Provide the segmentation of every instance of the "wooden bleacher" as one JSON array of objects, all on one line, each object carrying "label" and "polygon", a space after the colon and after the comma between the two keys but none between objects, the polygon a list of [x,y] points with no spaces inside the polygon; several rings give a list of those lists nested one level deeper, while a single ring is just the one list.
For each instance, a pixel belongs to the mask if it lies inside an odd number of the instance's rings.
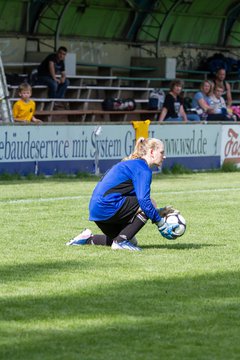
[{"label": "wooden bleacher", "polygon": [[[79,74],[84,73],[89,75],[91,74],[100,76],[104,77],[108,77],[119,76],[123,74],[127,74],[131,73],[132,74],[141,72],[142,73],[148,74],[156,70],[156,67],[148,66],[132,66],[112,64],[104,64],[92,63],[78,62],[76,65],[78,75]],[[11,69],[11,72],[15,71],[18,73],[22,73],[27,70],[29,73],[35,68],[39,67],[40,62],[32,62],[4,62],[3,64],[5,69]]]},{"label": "wooden bleacher", "polygon": [[[142,120],[149,118],[153,120],[157,120],[156,116],[161,112],[157,110],[152,111],[147,109],[148,99],[134,99],[137,106],[136,110],[132,111],[121,110],[119,111],[108,111],[102,110],[102,103],[105,98],[73,98],[57,99],[43,98],[39,98],[32,98],[36,103],[36,111],[35,115],[42,120],[48,122],[57,121],[61,120],[62,121],[86,122],[101,121],[119,121]],[[12,104],[19,99],[17,98],[9,98]],[[61,106],[58,106],[60,102]]]},{"label": "wooden bleacher", "polygon": [[[47,87],[44,85],[34,85],[32,88],[32,98],[36,103],[36,116],[40,118],[44,121],[57,121],[61,119],[65,119],[65,121],[123,121],[143,119],[148,118],[155,119],[160,111],[149,111],[147,108],[149,94],[152,89],[148,86],[142,87],[140,86],[126,86],[126,78],[124,85],[122,79],[116,76],[84,75],[69,76],[70,84],[67,90],[65,99],[49,99],[47,96]],[[133,98],[137,106],[136,111],[103,111],[101,105],[104,100],[109,97],[118,98]],[[18,91],[18,85],[9,85],[10,102],[14,103],[17,99]],[[58,103],[67,104],[66,108],[59,109]],[[130,79],[128,83],[130,85]]]},{"label": "wooden bleacher", "polygon": [[[126,75],[126,74],[117,75],[113,70],[124,70],[134,72],[134,68],[138,71],[140,67],[122,67],[113,65],[100,66],[97,64],[82,64],[78,66],[85,67],[94,67],[98,74],[89,74],[69,76],[70,84],[67,90],[65,99],[49,99],[47,96],[47,87],[44,85],[34,85],[32,98],[36,103],[36,116],[47,122],[56,121],[92,122],[95,121],[120,121],[143,120],[145,119],[156,120],[161,112],[148,110],[148,100],[150,92],[155,88],[160,88],[166,92],[168,91],[171,80],[161,77],[157,77],[145,76],[151,74],[152,68],[148,67],[143,67],[143,76]],[[189,70],[177,70],[177,78],[181,78],[186,86],[183,88],[184,96],[192,97],[199,89],[201,82],[209,76],[208,72]],[[101,105],[104,99],[109,97],[120,98],[133,98],[137,105],[136,110],[132,111],[103,111]],[[240,97],[239,80],[233,78],[228,80],[232,87],[233,105],[240,105]],[[12,103],[17,100],[17,85],[9,85],[10,100]],[[21,63],[24,68],[36,67],[37,63]],[[10,68],[21,64],[19,63],[12,63]],[[58,105],[58,102],[64,105],[61,109]],[[101,66],[105,71],[98,72]]]},{"label": "wooden bleacher", "polygon": [[150,119],[157,121],[157,118],[161,111],[159,110],[138,110],[130,111],[126,110],[122,111],[117,111],[93,110],[88,109],[84,110],[55,110],[51,111],[51,110],[36,111],[36,117],[41,118],[46,121],[46,117],[48,122],[57,121],[59,121],[60,117],[67,117],[62,121],[83,122],[108,122],[112,121],[116,122],[118,121],[123,122],[137,120],[141,120]]}]

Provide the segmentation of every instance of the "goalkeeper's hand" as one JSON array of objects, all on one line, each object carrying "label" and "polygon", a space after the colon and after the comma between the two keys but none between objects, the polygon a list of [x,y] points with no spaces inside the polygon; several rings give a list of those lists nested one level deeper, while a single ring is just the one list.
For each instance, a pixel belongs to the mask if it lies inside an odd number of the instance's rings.
[{"label": "goalkeeper's hand", "polygon": [[178,223],[174,224],[169,224],[164,221],[164,219],[161,220],[161,221],[157,223],[157,226],[160,233],[163,237],[169,240],[173,240],[177,237],[176,236],[173,231],[180,225]]},{"label": "goalkeeper's hand", "polygon": [[172,213],[177,214],[179,214],[179,211],[178,210],[173,208],[171,205],[168,205],[162,208],[157,209],[157,212],[158,210],[160,216],[163,218],[168,215]]}]

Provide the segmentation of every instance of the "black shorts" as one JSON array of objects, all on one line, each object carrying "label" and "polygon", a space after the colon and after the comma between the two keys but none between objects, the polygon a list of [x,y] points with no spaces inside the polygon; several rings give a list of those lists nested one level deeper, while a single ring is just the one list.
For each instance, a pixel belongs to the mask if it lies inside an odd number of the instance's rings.
[{"label": "black shorts", "polygon": [[137,198],[132,196],[128,196],[130,197],[126,197],[126,199],[123,205],[122,206],[113,217],[104,221],[94,221],[97,225],[106,236],[111,239],[115,238],[120,233],[122,229],[126,227],[126,225],[132,222],[139,209],[139,204]]}]

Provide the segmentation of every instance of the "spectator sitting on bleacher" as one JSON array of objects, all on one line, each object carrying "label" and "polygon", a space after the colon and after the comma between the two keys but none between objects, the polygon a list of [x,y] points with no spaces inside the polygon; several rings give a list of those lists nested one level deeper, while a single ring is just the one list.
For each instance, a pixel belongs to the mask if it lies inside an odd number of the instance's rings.
[{"label": "spectator sitting on bleacher", "polygon": [[226,79],[226,70],[223,68],[219,68],[221,69],[218,69],[213,80],[214,86],[221,86],[223,89],[223,95],[225,98],[227,106],[231,106],[232,104],[231,86],[230,85],[225,79]]},{"label": "spectator sitting on bleacher", "polygon": [[183,106],[183,99],[180,95],[182,91],[183,83],[179,80],[175,80],[171,82],[170,86],[170,90],[168,94],[166,96],[163,105],[161,113],[159,119],[160,122],[164,121],[182,121],[187,122],[188,120],[193,121],[200,121],[200,117],[196,114],[186,114],[186,113]]},{"label": "spectator sitting on bleacher", "polygon": [[228,109],[225,100],[222,95],[224,91],[224,90],[221,86],[215,85],[213,93],[211,96],[212,104],[214,113],[213,114],[209,114],[208,119],[209,120],[227,120],[236,121],[236,119]]},{"label": "spectator sitting on bleacher", "polygon": [[206,119],[207,118],[209,114],[213,114],[214,112],[212,104],[211,96],[213,92],[213,85],[211,81],[207,80],[206,80],[201,83],[200,87],[200,91],[195,94],[192,101],[192,108],[196,109],[196,110],[200,115],[201,112],[201,117],[202,119]]},{"label": "spectator sitting on bleacher", "polygon": [[42,121],[34,116],[36,106],[34,101],[30,99],[30,98],[32,94],[32,90],[31,86],[27,83],[21,83],[19,87],[19,95],[21,99],[14,103],[13,108],[13,117],[15,122],[27,122],[42,123]]},{"label": "spectator sitting on bleacher", "polygon": [[69,84],[69,80],[66,79],[65,68],[65,64],[64,60],[67,53],[66,47],[60,46],[56,53],[53,53],[47,56],[38,67],[38,78],[39,82],[43,84],[48,86],[49,92],[49,98],[56,98],[60,99],[64,97],[66,90]]}]

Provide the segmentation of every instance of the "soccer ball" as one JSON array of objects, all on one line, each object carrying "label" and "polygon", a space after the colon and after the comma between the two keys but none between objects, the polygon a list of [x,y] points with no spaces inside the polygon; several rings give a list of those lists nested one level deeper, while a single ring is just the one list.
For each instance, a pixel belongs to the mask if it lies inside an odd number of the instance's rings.
[{"label": "soccer ball", "polygon": [[174,229],[173,232],[175,236],[174,239],[175,239],[182,236],[185,233],[186,229],[186,222],[183,216],[179,213],[171,213],[166,216],[164,220],[169,224],[174,224],[178,223],[180,225]]}]

